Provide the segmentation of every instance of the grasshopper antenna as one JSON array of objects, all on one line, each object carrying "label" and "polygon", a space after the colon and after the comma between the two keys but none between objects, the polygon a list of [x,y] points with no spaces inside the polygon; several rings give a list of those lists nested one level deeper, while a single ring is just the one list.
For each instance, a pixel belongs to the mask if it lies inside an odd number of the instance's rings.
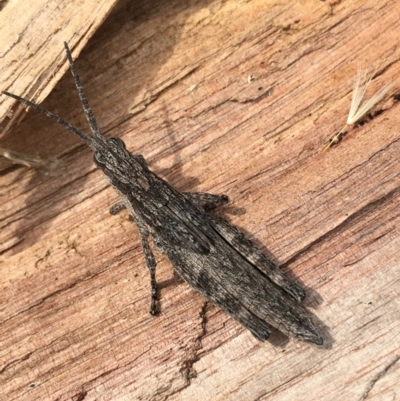
[{"label": "grasshopper antenna", "polygon": [[67,43],[64,41],[64,46],[69,64],[70,64],[70,68],[78,93],[81,102],[83,106],[84,112],[94,137],[104,142],[103,137],[99,130],[98,125],[94,116],[92,110],[89,105],[87,98],[85,94],[74,64],[70,50]]},{"label": "grasshopper antenna", "polygon": [[93,140],[83,132],[76,127],[66,121],[59,116],[49,111],[26,99],[6,91],[2,91],[2,95],[3,94],[12,98],[33,108],[42,114],[54,120],[61,125],[76,135],[82,140],[90,147],[94,149]]},{"label": "grasshopper antenna", "polygon": [[[97,150],[96,142],[82,131],[59,116],[26,99],[6,91],[2,91],[3,94],[12,98],[33,108],[42,114],[52,119],[76,135],[88,145],[93,150]],[[89,105],[81,84],[73,62],[71,53],[66,42],[64,42],[64,45],[70,67],[79,96],[81,102],[87,119],[94,137],[104,143],[103,137],[100,132],[92,111]]]}]

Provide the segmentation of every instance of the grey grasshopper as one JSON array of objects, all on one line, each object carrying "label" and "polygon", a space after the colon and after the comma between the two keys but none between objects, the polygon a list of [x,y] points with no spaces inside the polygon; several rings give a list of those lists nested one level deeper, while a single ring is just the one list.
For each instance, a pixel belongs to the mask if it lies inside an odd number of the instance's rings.
[{"label": "grey grasshopper", "polygon": [[127,150],[123,141],[118,138],[106,138],[101,134],[78,77],[69,48],[65,42],[65,49],[77,90],[92,132],[91,137],[56,115],[23,98],[7,92],[2,93],[36,109],[56,121],[75,134],[94,151],[94,162],[103,172],[121,198],[121,202],[113,206],[109,211],[114,214],[126,207],[138,227],[146,263],[150,271],[151,289],[151,314],[157,314],[158,295],[156,277],[156,261],[149,244],[149,236],[160,251],[167,256],[176,270],[183,279],[210,301],[224,310],[249,330],[257,339],[264,341],[270,336],[272,326],[289,336],[322,346],[323,340],[315,328],[310,315],[299,303],[306,297],[304,289],[283,274],[258,248],[237,229],[223,219],[207,214],[206,211],[228,202],[228,196],[196,192],[190,193],[181,193],[148,169],[145,159],[140,155],[133,155]]}]

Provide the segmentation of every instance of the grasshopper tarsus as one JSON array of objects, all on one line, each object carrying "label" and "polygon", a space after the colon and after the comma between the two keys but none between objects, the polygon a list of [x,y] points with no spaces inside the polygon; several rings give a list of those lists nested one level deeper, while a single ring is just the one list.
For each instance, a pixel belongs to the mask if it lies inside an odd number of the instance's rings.
[{"label": "grasshopper tarsus", "polygon": [[118,202],[110,207],[109,212],[111,215],[115,215],[119,213],[121,211],[125,209],[126,209],[126,205],[122,202]]}]

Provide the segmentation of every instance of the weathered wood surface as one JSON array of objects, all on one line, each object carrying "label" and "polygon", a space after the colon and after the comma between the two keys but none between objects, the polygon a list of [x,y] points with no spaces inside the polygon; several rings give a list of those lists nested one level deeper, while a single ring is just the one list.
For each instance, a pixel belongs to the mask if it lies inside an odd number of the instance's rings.
[{"label": "weathered wood surface", "polygon": [[[63,49],[60,45],[63,41],[67,41],[77,55],[111,11],[117,0],[90,0],[86,1],[76,0],[67,1],[57,0],[33,0],[28,2],[21,0],[5,0],[0,3],[0,61],[2,90],[6,89],[40,103],[44,100],[67,69]],[[20,120],[25,114],[25,108],[13,100],[0,99],[0,138],[4,137],[8,132],[11,126]],[[16,154],[14,150],[5,148],[2,141],[0,145],[0,171],[9,166],[11,160],[18,160],[23,162],[27,165],[41,164],[42,160],[26,153]],[[10,109],[10,104],[14,104],[14,108]],[[31,164],[31,159],[37,159]]]},{"label": "weathered wood surface", "polygon": [[[400,260],[400,176],[399,105],[388,96],[380,105],[384,113],[350,132],[338,146],[322,154],[321,149],[346,121],[354,78],[359,65],[377,67],[380,73],[371,83],[369,94],[390,83],[399,88],[400,52],[398,45],[400,3],[395,1],[304,2],[252,1],[141,1],[121,2],[81,52],[76,64],[93,108],[104,134],[122,137],[131,151],[144,154],[153,170],[180,189],[227,193],[233,201],[219,213],[244,230],[289,273],[308,288],[307,304],[327,340],[324,349],[285,339],[275,331],[270,341],[260,344],[250,333],[174,276],[170,263],[157,253],[162,313],[157,319],[149,315],[149,281],[136,228],[124,213],[110,217],[107,209],[119,199],[93,164],[90,152],[71,134],[32,111],[2,139],[2,147],[61,160],[52,176],[21,167],[10,168],[1,174],[1,215],[0,398],[6,400],[349,400],[399,400],[400,314],[399,282]],[[70,74],[65,75],[42,104],[80,127],[87,127]],[[62,43],[54,40],[60,72]]]}]

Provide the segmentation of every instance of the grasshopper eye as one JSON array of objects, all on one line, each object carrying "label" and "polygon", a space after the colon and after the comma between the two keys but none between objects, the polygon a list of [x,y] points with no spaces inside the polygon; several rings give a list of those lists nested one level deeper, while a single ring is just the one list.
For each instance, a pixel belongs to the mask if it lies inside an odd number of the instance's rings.
[{"label": "grasshopper eye", "polygon": [[119,138],[114,137],[107,139],[107,143],[111,146],[109,147],[115,148],[119,148],[126,149],[125,143]]},{"label": "grasshopper eye", "polygon": [[100,165],[105,165],[106,163],[106,158],[103,152],[101,151],[96,151],[94,154],[94,160],[95,164]]}]

